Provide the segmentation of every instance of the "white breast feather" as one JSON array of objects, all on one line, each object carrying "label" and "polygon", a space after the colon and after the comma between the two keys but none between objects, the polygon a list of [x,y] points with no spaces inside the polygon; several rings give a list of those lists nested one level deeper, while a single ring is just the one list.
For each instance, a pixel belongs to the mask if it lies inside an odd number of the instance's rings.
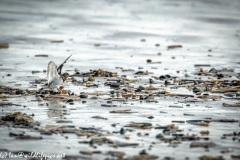
[{"label": "white breast feather", "polygon": [[48,64],[47,75],[48,81],[48,85],[54,80],[52,79],[59,78],[60,77],[57,71],[57,67],[55,63],[52,61],[51,60]]}]

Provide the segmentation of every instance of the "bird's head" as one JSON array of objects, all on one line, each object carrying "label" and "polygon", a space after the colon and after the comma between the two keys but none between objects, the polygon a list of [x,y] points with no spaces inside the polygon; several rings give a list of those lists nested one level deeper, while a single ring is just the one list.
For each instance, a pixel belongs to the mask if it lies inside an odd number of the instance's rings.
[{"label": "bird's head", "polygon": [[65,71],[65,73],[61,75],[61,78],[63,79],[64,83],[70,75],[68,74],[70,73],[66,73]]}]

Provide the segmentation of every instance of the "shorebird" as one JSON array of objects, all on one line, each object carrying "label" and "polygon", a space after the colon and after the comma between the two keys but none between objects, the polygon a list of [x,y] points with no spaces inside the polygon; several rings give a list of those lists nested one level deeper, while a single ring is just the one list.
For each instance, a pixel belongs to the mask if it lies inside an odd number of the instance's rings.
[{"label": "shorebird", "polygon": [[66,81],[69,76],[69,75],[70,74],[66,73],[61,74],[62,68],[63,66],[72,55],[72,53],[62,64],[57,67],[57,65],[52,61],[51,60],[48,64],[47,74],[48,82],[48,88],[52,89],[54,92],[58,92],[60,87],[63,83],[64,82]]}]

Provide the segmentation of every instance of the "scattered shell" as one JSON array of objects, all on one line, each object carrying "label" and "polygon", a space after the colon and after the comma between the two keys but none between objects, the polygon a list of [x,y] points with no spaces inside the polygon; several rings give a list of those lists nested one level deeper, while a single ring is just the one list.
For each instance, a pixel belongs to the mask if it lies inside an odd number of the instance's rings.
[{"label": "scattered shell", "polygon": [[1,93],[0,96],[0,98],[6,98],[7,96],[5,94]]}]

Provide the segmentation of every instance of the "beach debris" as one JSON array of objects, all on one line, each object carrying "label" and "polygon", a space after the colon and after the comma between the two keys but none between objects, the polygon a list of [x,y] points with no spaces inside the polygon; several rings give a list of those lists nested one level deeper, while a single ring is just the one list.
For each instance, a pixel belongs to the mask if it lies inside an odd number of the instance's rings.
[{"label": "beach debris", "polygon": [[7,98],[6,94],[2,93],[0,94],[0,98]]},{"label": "beach debris", "polygon": [[133,122],[135,123],[131,123],[124,126],[127,127],[132,127],[144,129],[149,129],[153,128],[151,123],[139,123]]},{"label": "beach debris", "polygon": [[240,103],[231,104],[227,103],[223,103],[223,106],[226,107],[240,107]]},{"label": "beach debris", "polygon": [[170,49],[181,48],[184,46],[180,45],[170,45],[166,48]]},{"label": "beach debris", "polygon": [[49,57],[49,55],[47,54],[39,54],[35,55],[35,57]]},{"label": "beach debris", "polygon": [[110,113],[134,113],[130,111],[132,110],[130,109],[126,109],[122,110],[118,110],[110,111]]},{"label": "beach debris", "polygon": [[[212,65],[208,64],[194,64],[194,67],[210,67]],[[199,71],[202,71],[203,73],[203,68]]]},{"label": "beach debris", "polygon": [[183,108],[183,106],[181,105],[169,105],[170,108]]},{"label": "beach debris", "polygon": [[102,45],[99,43],[94,44],[95,47],[98,47]]},{"label": "beach debris", "polygon": [[96,115],[98,116],[93,116],[92,118],[100,119],[107,120],[109,119],[104,117],[103,117]]},{"label": "beach debris", "polygon": [[25,135],[21,135],[19,136],[15,136],[16,139],[23,140],[41,140],[44,138],[41,136],[37,136]]},{"label": "beach debris", "polygon": [[22,123],[26,124],[30,124],[34,122],[33,118],[31,118],[33,117],[26,114],[19,112],[15,112],[13,113],[7,113],[5,117],[4,115],[2,118],[3,121],[9,121],[16,122],[16,124],[20,124]]},{"label": "beach debris", "polygon": [[7,43],[0,43],[0,49],[5,49],[9,48],[9,44]]},{"label": "beach debris", "polygon": [[227,153],[229,153],[235,151],[231,148],[229,148],[219,151],[224,154]]},{"label": "beach debris", "polygon": [[204,120],[188,120],[185,122],[187,122],[191,124],[203,126],[209,126],[210,121]]},{"label": "beach debris", "polygon": [[205,155],[198,158],[201,160],[224,160],[226,159],[221,156],[211,156]]},{"label": "beach debris", "polygon": [[[138,68],[143,70],[125,69],[121,67],[114,68],[121,72],[109,71],[101,69],[92,70],[85,72],[78,69],[68,71],[72,74],[67,81],[69,85],[67,90],[62,87],[55,92],[45,86],[49,79],[43,78],[39,78],[31,82],[31,84],[28,88],[24,88],[25,83],[9,83],[9,86],[0,85],[0,98],[2,94],[0,105],[3,110],[7,108],[14,107],[29,108],[20,103],[12,102],[11,99],[25,98],[32,103],[38,103],[38,106],[47,108],[48,115],[54,115],[52,123],[42,126],[32,118],[38,117],[37,112],[29,115],[25,114],[22,116],[11,115],[1,117],[0,122],[0,126],[8,126],[23,129],[31,129],[41,135],[34,135],[24,132],[10,131],[9,134],[13,139],[28,140],[40,140],[47,136],[62,135],[67,141],[71,137],[67,134],[76,135],[80,140],[78,145],[88,145],[95,150],[80,150],[80,157],[94,157],[98,155],[107,156],[117,159],[159,159],[159,157],[148,153],[155,145],[160,145],[166,142],[169,147],[180,147],[181,144],[188,143],[190,148],[202,148],[207,149],[216,146],[217,142],[213,141],[209,142],[210,139],[209,134],[213,135],[212,129],[216,123],[222,123],[234,125],[238,125],[239,118],[223,117],[220,113],[217,117],[211,116],[211,111],[220,107],[226,110],[230,107],[237,110],[240,93],[239,92],[240,87],[239,75],[231,69],[222,69],[214,68],[210,69],[205,64],[195,65],[196,70],[193,72],[179,70],[174,74],[165,69],[165,73],[160,73],[157,75],[147,70],[145,66]],[[107,151],[100,146],[116,148],[124,147],[134,149],[141,148],[139,154],[132,155],[128,155],[128,151],[124,152],[114,150],[106,152]],[[220,135],[220,139],[225,141],[229,140],[235,143],[239,141],[239,132],[238,130]],[[74,113],[86,114],[84,121],[91,122],[99,121],[96,125],[86,126],[89,123],[75,123],[75,119],[68,118]],[[89,105],[113,114],[102,114],[85,111]],[[232,145],[227,148],[222,148],[215,147],[219,154],[225,154],[233,152]],[[50,102],[54,100],[65,105],[58,108],[53,108]],[[148,143],[148,137],[154,137],[153,142]],[[33,70],[32,73],[42,73],[42,70]],[[120,117],[126,119],[126,121],[115,121]],[[202,112],[199,114],[194,112],[194,108]],[[174,124],[166,124],[165,118]],[[146,58],[148,63],[155,63],[150,59]],[[174,158],[165,156],[165,160]],[[214,105],[215,100],[219,105]],[[148,68],[156,69],[156,66]],[[206,118],[202,117],[206,112]],[[73,92],[72,87],[76,87]],[[84,125],[79,128],[79,124]],[[110,127],[104,125],[108,123]],[[183,126],[188,126],[187,130]]]},{"label": "beach debris", "polygon": [[210,133],[210,131],[208,130],[204,130],[200,131],[200,134],[203,135],[209,135]]},{"label": "beach debris", "polygon": [[52,40],[49,42],[54,43],[63,43],[65,41],[63,40]]},{"label": "beach debris", "polygon": [[204,148],[209,147],[214,147],[217,145],[213,142],[193,142],[190,144],[190,148],[202,147],[206,147]]}]

